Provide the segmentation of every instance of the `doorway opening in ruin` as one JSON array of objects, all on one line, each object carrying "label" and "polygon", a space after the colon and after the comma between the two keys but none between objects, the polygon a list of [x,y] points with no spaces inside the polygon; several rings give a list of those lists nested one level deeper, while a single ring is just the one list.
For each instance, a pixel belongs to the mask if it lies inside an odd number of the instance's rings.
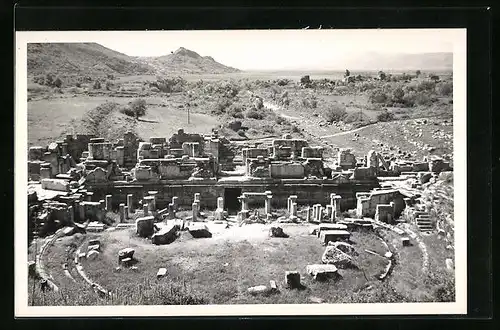
[{"label": "doorway opening in ruin", "polygon": [[227,210],[229,215],[230,214],[237,214],[241,207],[240,200],[239,202],[238,198],[242,193],[242,189],[240,188],[225,188],[224,191],[224,201],[225,207]]}]

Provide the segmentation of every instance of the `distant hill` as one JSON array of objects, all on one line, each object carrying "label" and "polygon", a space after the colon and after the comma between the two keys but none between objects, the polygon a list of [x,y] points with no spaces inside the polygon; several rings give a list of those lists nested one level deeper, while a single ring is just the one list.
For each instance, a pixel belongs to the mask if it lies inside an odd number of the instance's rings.
[{"label": "distant hill", "polygon": [[154,69],[147,64],[139,62],[134,58],[107,48],[96,43],[29,43],[27,49],[27,65],[28,75],[32,76],[40,74],[52,73],[63,76],[78,74],[98,75],[109,74],[136,75],[145,74],[154,74]]},{"label": "distant hill", "polygon": [[386,70],[453,70],[453,53],[433,53],[411,54],[390,54],[370,53],[365,56],[355,57],[351,60],[358,60],[357,63],[352,63],[352,65],[360,66],[361,69]]},{"label": "distant hill", "polygon": [[157,57],[138,57],[137,59],[155,68],[156,71],[161,74],[196,74],[205,73],[214,74],[239,72],[240,70],[222,64],[216,61],[211,56],[202,56],[195,52],[182,47],[181,47],[171,54]]}]

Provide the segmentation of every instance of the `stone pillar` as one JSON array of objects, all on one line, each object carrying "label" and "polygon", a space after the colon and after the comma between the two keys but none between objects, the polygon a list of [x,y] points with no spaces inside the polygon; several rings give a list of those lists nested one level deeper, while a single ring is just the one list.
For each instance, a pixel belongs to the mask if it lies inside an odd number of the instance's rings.
[{"label": "stone pillar", "polygon": [[105,200],[106,211],[111,211],[112,209],[112,195],[106,195]]},{"label": "stone pillar", "polygon": [[153,197],[152,200],[153,211],[154,210],[156,210],[156,203],[158,192],[159,191],[150,191],[148,192],[149,196]]},{"label": "stone pillar", "polygon": [[333,205],[327,205],[326,208],[326,217],[330,220],[331,220],[333,211]]},{"label": "stone pillar", "polygon": [[323,213],[323,206],[321,205],[319,205],[318,210],[319,208],[318,213],[318,221],[322,222],[320,221],[322,221]]},{"label": "stone pillar", "polygon": [[81,201],[79,204],[79,217],[81,221],[85,221],[85,206]]},{"label": "stone pillar", "polygon": [[198,204],[199,203],[195,202],[193,203],[192,204],[192,221],[197,221],[198,211],[199,211],[198,208]]},{"label": "stone pillar", "polygon": [[306,220],[307,222],[311,222],[311,215],[312,211],[310,206],[309,205],[306,209]]},{"label": "stone pillar", "polygon": [[287,211],[290,215],[291,211],[290,213],[291,209],[291,201],[290,196],[287,200]]},{"label": "stone pillar", "polygon": [[146,203],[144,204],[143,205],[143,210],[144,216],[148,216],[149,212],[148,213],[149,209],[149,205]]},{"label": "stone pillar", "polygon": [[241,211],[248,211],[248,197],[245,195],[243,195],[239,197],[239,199],[241,202]]},{"label": "stone pillar", "polygon": [[168,218],[171,219],[175,219],[175,210],[174,205],[173,203],[169,203],[168,206]]},{"label": "stone pillar", "polygon": [[120,223],[123,223],[125,220],[125,211],[124,209],[125,205],[124,203],[120,203],[119,205],[119,209]]},{"label": "stone pillar", "polygon": [[74,211],[73,206],[69,206],[68,208],[69,220],[70,224],[73,224],[74,222]]},{"label": "stone pillar", "polygon": [[201,201],[200,197],[201,199],[201,194],[199,193],[195,193],[194,196],[194,202],[199,202]]},{"label": "stone pillar", "polygon": [[99,201],[100,205],[100,209],[104,210],[106,209],[106,205],[105,200],[101,200]]},{"label": "stone pillar", "polygon": [[297,203],[293,202],[291,205],[291,213],[290,215],[293,219],[293,217],[297,217]]},{"label": "stone pillar", "polygon": [[288,210],[290,214],[292,213],[292,209],[291,208],[293,203],[296,203],[297,197],[296,195],[293,195],[289,196],[289,206]]},{"label": "stone pillar", "polygon": [[127,197],[127,204],[129,212],[132,213],[134,212],[133,201],[133,194],[128,194]]},{"label": "stone pillar", "polygon": [[341,196],[337,195],[336,195],[333,200],[333,210],[335,215],[335,219],[337,219],[339,218],[341,213],[340,208],[340,202]]},{"label": "stone pillar", "polygon": [[149,205],[149,209],[151,212],[155,210],[155,197],[153,196],[147,196],[143,198],[143,204],[147,204]]},{"label": "stone pillar", "polygon": [[271,204],[272,196],[268,195],[267,194],[265,201],[265,212],[266,216],[267,214],[271,214]]},{"label": "stone pillar", "polygon": [[172,202],[174,209],[174,211],[177,211],[178,205],[178,198],[177,196],[173,196],[172,198]]},{"label": "stone pillar", "polygon": [[128,206],[124,206],[124,217],[125,219],[129,219],[129,208]]},{"label": "stone pillar", "polygon": [[93,194],[95,193],[91,192],[87,192],[86,196],[86,200],[89,202],[93,201],[92,200]]},{"label": "stone pillar", "polygon": [[224,198],[222,197],[218,197],[217,200],[217,209],[223,210],[224,208]]}]

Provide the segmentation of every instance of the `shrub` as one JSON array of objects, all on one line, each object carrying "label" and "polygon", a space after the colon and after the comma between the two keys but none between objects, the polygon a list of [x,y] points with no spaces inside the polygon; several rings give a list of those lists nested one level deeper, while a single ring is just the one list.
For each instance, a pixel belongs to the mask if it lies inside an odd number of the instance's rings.
[{"label": "shrub", "polygon": [[227,108],[226,113],[230,116],[236,118],[243,118],[243,109],[241,105],[239,104],[232,104]]},{"label": "shrub", "polygon": [[417,91],[434,91],[436,86],[436,83],[433,81],[428,80],[424,80],[419,84],[417,86]]},{"label": "shrub", "polygon": [[237,134],[240,136],[245,137],[245,131],[241,129],[237,131]]},{"label": "shrub", "polygon": [[396,87],[398,88],[395,88],[392,94],[392,100],[395,102],[401,102],[399,101],[403,100],[404,94],[404,92],[402,88],[400,87]]},{"label": "shrub", "polygon": [[376,90],[376,91],[371,92],[369,96],[369,101],[372,103],[379,103],[384,104],[386,103],[388,98],[386,94],[380,90]]},{"label": "shrub", "polygon": [[284,117],[280,116],[276,116],[275,121],[277,124],[282,125],[287,123],[287,121]]},{"label": "shrub", "polygon": [[384,111],[377,115],[377,121],[384,122],[386,122],[394,120],[394,114],[385,110]]},{"label": "shrub", "polygon": [[420,105],[427,106],[431,104],[432,102],[430,96],[425,93],[420,92],[415,94],[415,104]]},{"label": "shrub", "polygon": [[452,95],[453,91],[453,84],[449,82],[444,82],[437,85],[437,90],[440,95],[444,96],[448,96]]},{"label": "shrub", "polygon": [[227,108],[232,105],[233,102],[226,98],[219,98],[219,100],[215,103],[214,107],[211,111],[212,114],[216,115],[220,115],[224,113],[225,113]]},{"label": "shrub", "polygon": [[60,88],[62,85],[62,81],[58,76],[53,82],[52,86],[55,87]]},{"label": "shrub", "polygon": [[263,106],[263,102],[262,98],[258,97],[257,96],[254,102],[254,107],[257,109],[261,109]]},{"label": "shrub", "polygon": [[247,118],[258,119],[256,120],[261,120],[265,117],[263,113],[254,108],[250,108],[252,109],[247,110],[246,115]]},{"label": "shrub", "polygon": [[242,122],[238,120],[233,120],[235,121],[232,121],[227,124],[229,128],[233,130],[234,131],[238,131],[240,130],[242,126]]},{"label": "shrub", "polygon": [[93,85],[93,89],[101,89],[102,85],[101,87],[101,84],[99,80],[96,80]]},{"label": "shrub", "polygon": [[105,84],[105,86],[106,90],[107,90],[109,91],[113,85],[113,83],[111,81],[107,80]]},{"label": "shrub", "polygon": [[322,115],[325,120],[331,123],[332,122],[343,121],[347,114],[345,106],[338,103],[335,103],[324,109]]},{"label": "shrub", "polygon": [[308,75],[306,75],[300,78],[300,82],[302,85],[306,85],[306,86],[310,84],[311,82],[310,76]]},{"label": "shrub", "polygon": [[122,107],[120,108],[120,112],[128,116],[138,118],[145,115],[147,108],[146,101],[143,99],[135,99],[135,100],[129,103],[128,106]]},{"label": "shrub", "polygon": [[76,82],[75,85],[76,87],[81,88],[81,82]]},{"label": "shrub", "polygon": [[184,79],[180,77],[173,77],[171,78],[157,78],[157,80],[158,81],[149,83],[150,87],[154,87],[158,88],[161,92],[168,93],[178,92],[182,92],[187,83],[188,82]]}]

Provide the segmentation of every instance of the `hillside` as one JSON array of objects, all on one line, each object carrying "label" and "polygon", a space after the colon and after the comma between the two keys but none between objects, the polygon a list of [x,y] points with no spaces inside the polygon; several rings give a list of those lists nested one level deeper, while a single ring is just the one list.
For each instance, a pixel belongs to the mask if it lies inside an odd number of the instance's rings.
[{"label": "hillside", "polygon": [[27,68],[29,76],[34,76],[40,74],[45,74],[50,72],[62,76],[70,76],[79,73],[93,76],[107,74],[133,75],[148,74],[154,73],[150,66],[124,54],[117,52],[95,43],[32,43],[28,45],[27,58]]},{"label": "hillside", "polygon": [[171,54],[158,57],[138,57],[139,60],[155,68],[156,71],[161,74],[169,74],[173,73],[178,74],[197,74],[204,73],[211,74],[228,73],[239,72],[240,70],[219,63],[209,56],[202,56],[195,52],[182,47],[181,47]]}]

